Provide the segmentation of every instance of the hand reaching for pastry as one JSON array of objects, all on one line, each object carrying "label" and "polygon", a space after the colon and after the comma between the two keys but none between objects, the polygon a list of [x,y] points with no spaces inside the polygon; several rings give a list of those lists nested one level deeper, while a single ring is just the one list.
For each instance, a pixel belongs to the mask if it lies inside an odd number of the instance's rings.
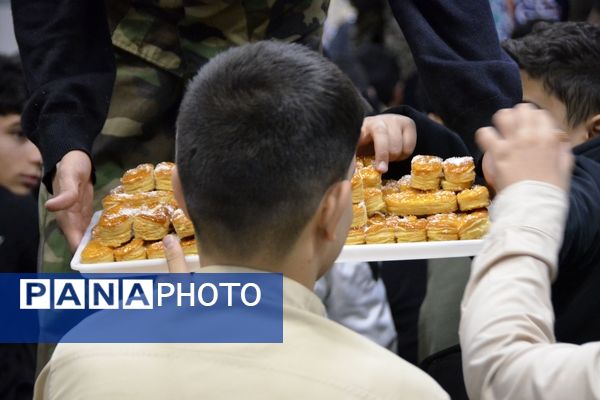
[{"label": "hand reaching for pastry", "polygon": [[179,241],[175,235],[171,234],[163,237],[163,242],[165,249],[165,256],[167,260],[168,268],[170,273],[189,273],[190,270],[185,260],[185,256]]},{"label": "hand reaching for pastry", "polygon": [[71,251],[75,251],[81,240],[86,229],[90,222],[93,211],[93,186],[91,180],[92,165],[89,156],[81,151],[71,151],[66,154],[56,166],[56,173],[52,183],[54,196],[44,204],[48,210],[56,213],[57,223],[68,241]]},{"label": "hand reaching for pastry", "polygon": [[372,153],[374,149],[375,159],[375,166],[377,170],[383,173],[387,171],[389,161],[396,161],[403,160],[411,156],[416,146],[416,127],[413,120],[405,116],[393,114],[383,114],[365,118],[361,129],[361,133],[358,145],[359,149],[359,153]]},{"label": "hand reaching for pastry", "polygon": [[504,109],[497,112],[494,116],[493,121],[496,128],[488,127],[479,129],[476,135],[477,141],[482,150],[486,153],[484,161],[484,170],[487,178],[494,186],[496,190],[500,191],[514,183],[525,180],[535,180],[555,185],[564,190],[568,190],[573,162],[573,157],[568,142],[563,141],[563,135],[557,133],[553,119],[546,111],[537,109],[529,104],[521,104],[512,109]]}]

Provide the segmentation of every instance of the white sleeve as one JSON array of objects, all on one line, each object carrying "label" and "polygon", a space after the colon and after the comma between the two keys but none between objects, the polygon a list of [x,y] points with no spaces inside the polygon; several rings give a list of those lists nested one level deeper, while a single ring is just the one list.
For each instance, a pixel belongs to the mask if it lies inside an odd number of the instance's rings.
[{"label": "white sleeve", "polygon": [[550,286],[557,273],[557,263],[568,207],[567,194],[558,188],[544,183],[527,181],[511,185],[497,197],[491,210],[492,226],[483,249],[473,262],[471,274],[463,299],[461,309],[460,340],[463,353],[463,366],[468,395],[473,399],[600,399],[600,341],[584,345],[556,344],[553,329],[554,316],[550,296]]}]

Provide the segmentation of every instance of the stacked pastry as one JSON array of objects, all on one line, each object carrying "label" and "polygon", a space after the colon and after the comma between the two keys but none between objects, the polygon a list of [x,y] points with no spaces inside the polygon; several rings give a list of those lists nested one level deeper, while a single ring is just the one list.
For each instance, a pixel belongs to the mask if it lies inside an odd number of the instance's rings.
[{"label": "stacked pastry", "polygon": [[433,156],[416,155],[411,162],[411,175],[407,175],[398,180],[382,182],[381,175],[373,168],[373,160],[369,158],[359,159],[352,180],[353,222],[345,244],[365,244],[479,239],[486,233],[489,225],[487,210],[489,203],[489,193],[486,187],[473,185],[475,178],[475,169],[472,157],[454,157],[446,160]]},{"label": "stacked pastry", "polygon": [[165,257],[162,238],[174,231],[180,239],[185,254],[197,254],[197,249],[193,224],[178,206],[173,196],[171,182],[171,175],[174,164],[169,162],[162,162],[155,166],[151,164],[142,164],[133,169],[126,171],[121,180],[121,185],[114,189],[102,201],[103,211],[97,224],[92,231],[92,239],[81,253],[81,263],[88,263],[140,260]]}]

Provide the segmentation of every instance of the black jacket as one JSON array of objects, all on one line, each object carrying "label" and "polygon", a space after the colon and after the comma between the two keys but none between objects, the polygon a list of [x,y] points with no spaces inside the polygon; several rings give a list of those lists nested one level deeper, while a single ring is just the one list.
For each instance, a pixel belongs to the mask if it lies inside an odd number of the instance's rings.
[{"label": "black jacket", "polygon": [[23,130],[42,152],[44,166],[43,182],[51,192],[51,177],[57,163],[68,151],[81,150],[90,155],[93,142],[103,126],[108,110],[115,77],[115,66],[106,13],[104,0],[11,0],[16,35],[29,94],[22,116]]},{"label": "black jacket", "polygon": [[422,81],[428,98],[434,110],[443,120],[445,125],[462,137],[472,155],[477,158],[480,153],[474,141],[474,132],[480,127],[490,125],[490,119],[497,110],[511,107],[522,100],[522,95],[518,67],[504,52],[500,47],[488,0],[389,0],[391,7],[409,45],[417,66],[418,73]]},{"label": "black jacket", "polygon": [[559,271],[557,279],[553,286],[552,298],[556,315],[555,330],[558,341],[578,344],[600,340],[600,136],[574,148],[576,160],[570,191],[570,206],[564,238],[559,260]]}]

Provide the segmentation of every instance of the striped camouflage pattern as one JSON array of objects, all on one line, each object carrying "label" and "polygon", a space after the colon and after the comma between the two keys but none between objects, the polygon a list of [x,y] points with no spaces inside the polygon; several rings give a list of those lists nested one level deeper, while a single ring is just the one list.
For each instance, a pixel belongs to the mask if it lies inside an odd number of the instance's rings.
[{"label": "striped camouflage pattern", "polygon": [[321,31],[329,1],[325,0],[302,0],[296,1],[284,0],[108,0],[110,25],[113,31],[112,40],[114,45],[180,77],[188,78],[196,72],[198,68],[215,55],[233,46],[266,39],[301,42],[313,47],[319,46]]}]

